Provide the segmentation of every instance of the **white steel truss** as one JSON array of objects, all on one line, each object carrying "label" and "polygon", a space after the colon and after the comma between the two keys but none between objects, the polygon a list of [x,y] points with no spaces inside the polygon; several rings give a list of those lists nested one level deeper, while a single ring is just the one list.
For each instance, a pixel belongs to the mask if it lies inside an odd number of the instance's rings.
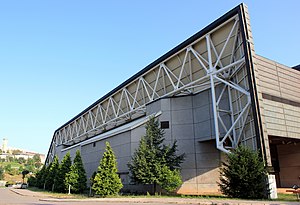
[{"label": "white steel truss", "polygon": [[[50,150],[52,157],[55,153],[55,146],[64,144],[68,146],[104,132],[117,126],[137,118],[146,114],[145,109],[147,104],[160,98],[167,97],[196,94],[202,91],[210,89],[212,100],[215,136],[217,149],[227,152],[236,147],[242,138],[247,138],[245,129],[251,127],[251,103],[245,63],[244,51],[242,44],[242,37],[238,15],[236,15],[179,51],[151,68],[106,98],[89,109],[84,113],[55,132],[52,144]],[[255,136],[253,129],[251,134]],[[222,107],[225,101],[226,106]]]}]

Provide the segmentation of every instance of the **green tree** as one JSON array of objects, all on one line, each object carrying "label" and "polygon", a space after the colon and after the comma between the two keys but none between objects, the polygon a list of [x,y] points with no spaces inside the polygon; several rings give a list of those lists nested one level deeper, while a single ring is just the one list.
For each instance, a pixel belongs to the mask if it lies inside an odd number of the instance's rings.
[{"label": "green tree", "polygon": [[80,153],[79,149],[78,151],[77,149],[76,154],[74,160],[69,172],[66,174],[65,185],[67,187],[71,186],[71,190],[75,193],[82,193],[86,188],[86,180],[87,182],[86,174],[82,161]]},{"label": "green tree", "polygon": [[33,164],[36,169],[39,169],[42,165],[40,154],[35,154],[32,159],[33,160]]},{"label": "green tree", "polygon": [[140,184],[154,184],[154,192],[156,192],[156,184],[162,184],[161,181],[166,179],[162,176],[169,173],[162,173],[167,170],[162,169],[165,165],[170,171],[179,170],[180,166],[184,159],[184,154],[176,155],[177,147],[176,141],[173,142],[172,146],[163,144],[164,142],[164,133],[162,129],[160,129],[158,120],[155,120],[155,118],[150,118],[146,125],[146,135],[141,138],[140,143],[138,148],[135,152],[132,158],[131,162],[128,166],[131,173],[132,180]]},{"label": "green tree", "polygon": [[36,181],[35,186],[42,189],[43,188],[44,188],[47,175],[48,175],[47,170],[48,172],[48,169],[45,164],[36,174]]},{"label": "green tree", "polygon": [[57,156],[55,156],[53,160],[50,164],[48,168],[47,174],[45,182],[45,187],[47,190],[52,191],[54,190],[55,176],[57,175],[59,166],[59,161]]},{"label": "green tree", "polygon": [[64,157],[61,162],[59,166],[59,169],[57,175],[55,177],[55,185],[54,185],[56,193],[57,192],[63,192],[67,191],[68,187],[65,186],[65,182],[66,174],[71,171],[70,170],[72,163],[70,154],[68,151]]},{"label": "green tree", "polygon": [[178,187],[182,185],[182,181],[180,173],[178,169],[171,170],[169,167],[165,166],[163,166],[161,170],[161,176],[159,182],[159,186],[160,184],[161,188],[169,192],[175,191]]},{"label": "green tree", "polygon": [[17,160],[19,164],[23,164],[27,161],[23,158],[25,157],[19,157]]},{"label": "green tree", "polygon": [[222,168],[220,170],[220,181],[219,185],[222,193],[230,197],[239,198],[254,199],[258,199],[267,198],[269,193],[267,182],[267,172],[265,167],[263,161],[257,152],[253,151],[248,148],[244,146],[240,146],[227,155],[229,161],[223,164]]},{"label": "green tree", "polygon": [[28,158],[25,164],[25,169],[31,172],[35,172],[36,169],[34,165],[34,160],[32,158]]},{"label": "green tree", "polygon": [[109,143],[110,142],[106,142],[106,150],[103,155],[102,159],[100,160],[100,164],[98,168],[98,171],[93,181],[93,185],[92,187],[95,192],[95,194],[103,196],[117,195],[120,190],[123,186],[121,182],[121,180],[117,173],[118,172],[117,168],[117,164],[115,155]]},{"label": "green tree", "polygon": [[1,166],[0,168],[0,180],[3,180],[4,178],[4,170]]},{"label": "green tree", "polygon": [[5,172],[10,173],[11,173],[13,169],[12,168],[11,164],[8,164],[4,167],[5,171]]},{"label": "green tree", "polygon": [[27,182],[29,185],[29,186],[33,187],[37,187],[37,181],[36,177],[35,177],[32,175],[28,178]]}]

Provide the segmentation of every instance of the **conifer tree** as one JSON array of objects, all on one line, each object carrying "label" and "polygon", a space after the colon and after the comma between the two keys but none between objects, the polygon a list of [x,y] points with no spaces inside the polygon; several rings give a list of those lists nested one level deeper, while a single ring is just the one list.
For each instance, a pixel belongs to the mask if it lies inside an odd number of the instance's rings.
[{"label": "conifer tree", "polygon": [[118,193],[123,186],[119,177],[117,173],[118,172],[117,168],[117,164],[115,155],[109,143],[110,142],[106,142],[106,149],[101,160],[100,159],[100,164],[98,168],[98,171],[93,181],[93,185],[92,188],[95,192],[95,194],[103,196],[107,196],[114,195],[118,194]]},{"label": "conifer tree", "polygon": [[54,185],[56,193],[57,192],[66,192],[68,189],[69,188],[65,186],[65,181],[66,175],[70,170],[72,163],[70,154],[68,151],[64,157],[61,162],[59,166],[59,169],[56,176],[55,177],[55,185]]},{"label": "conifer tree", "polygon": [[40,178],[41,176],[41,181],[42,182],[38,183],[38,187],[42,189],[46,189],[46,180],[48,175],[49,169],[51,165],[51,162],[50,165],[46,166],[45,164],[43,167],[45,169],[41,169],[41,173]]},{"label": "conifer tree", "polygon": [[269,190],[268,191],[266,180],[267,176],[267,172],[265,167],[263,161],[257,152],[255,152],[244,146],[240,146],[227,155],[228,159],[228,163],[223,163],[223,166],[220,170],[220,181],[219,185],[222,193],[230,197],[239,198],[254,199],[258,199],[267,198]]},{"label": "conifer tree", "polygon": [[72,192],[77,193],[83,193],[83,192],[86,188],[86,180],[87,182],[86,173],[83,164],[79,149],[78,151],[77,149],[76,154],[73,163],[71,166],[70,170],[66,175],[65,182],[65,186],[67,187],[71,186],[71,188]]},{"label": "conifer tree", "polygon": [[[141,138],[140,143],[138,148],[135,152],[132,158],[131,162],[128,166],[131,173],[132,180],[140,184],[154,184],[154,192],[156,192],[156,184],[162,184],[162,181],[166,181],[172,177],[165,177],[166,175],[170,176],[171,174],[169,171],[179,170],[180,166],[184,159],[184,154],[176,155],[177,145],[175,140],[172,146],[163,144],[164,140],[164,134],[163,130],[159,126],[159,122],[154,118],[150,118],[146,125],[146,135]],[[178,180],[178,186],[182,183]]]},{"label": "conifer tree", "polygon": [[55,177],[57,174],[59,166],[59,161],[57,156],[55,156],[53,160],[48,167],[47,171],[47,175],[45,181],[45,188],[50,191],[53,191],[54,187],[54,181]]},{"label": "conifer tree", "polygon": [[44,181],[45,177],[44,176],[46,167],[44,164],[41,169],[37,172],[35,176],[36,180],[35,179],[35,184],[31,184],[29,185],[33,186],[40,188],[43,188],[45,180]]}]

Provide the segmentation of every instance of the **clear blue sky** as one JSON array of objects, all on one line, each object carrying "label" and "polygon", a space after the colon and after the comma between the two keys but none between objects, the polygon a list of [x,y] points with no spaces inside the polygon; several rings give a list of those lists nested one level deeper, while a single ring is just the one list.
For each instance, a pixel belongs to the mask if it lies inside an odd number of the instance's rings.
[{"label": "clear blue sky", "polygon": [[[53,133],[57,128],[69,120],[102,96],[150,63],[240,3],[241,1],[230,0],[190,1],[165,0],[133,1],[63,0],[23,0],[0,1],[0,95],[0,139],[5,137],[9,139],[9,146],[22,148],[43,153],[47,153]],[[271,1],[245,1],[249,8],[256,53],[290,66],[300,64],[299,52],[300,46],[300,11],[300,1],[281,0]]]}]

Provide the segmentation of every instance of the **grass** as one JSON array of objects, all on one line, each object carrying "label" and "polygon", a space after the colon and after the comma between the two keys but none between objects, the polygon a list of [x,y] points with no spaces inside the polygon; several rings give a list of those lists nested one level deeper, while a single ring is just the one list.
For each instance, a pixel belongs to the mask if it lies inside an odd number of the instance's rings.
[{"label": "grass", "polygon": [[297,201],[297,197],[296,194],[288,194],[278,193],[278,199],[275,200],[282,201],[290,201],[294,202]]},{"label": "grass", "polygon": [[[158,195],[160,194],[152,195],[148,194],[144,195],[130,194],[121,194],[123,195],[111,196],[106,197],[109,198],[179,198],[196,199],[200,199],[221,200],[239,200],[241,199],[233,198],[229,198],[225,196],[221,195]],[[70,195],[63,193],[55,193],[47,191],[33,187],[29,187],[28,189],[35,192],[40,192],[44,194],[54,198],[67,199],[85,199],[90,198],[88,195],[84,194],[70,194]],[[283,194],[279,193],[278,195],[278,199],[270,200],[268,201],[284,201],[297,202],[297,198],[295,194]],[[259,201],[261,200],[256,200]]]},{"label": "grass", "polygon": [[40,189],[35,187],[29,187],[28,190],[36,192],[39,192],[54,198],[67,199],[81,199],[88,198],[88,196],[83,194],[69,194],[71,195],[64,193],[58,193],[42,190],[44,189]]}]

